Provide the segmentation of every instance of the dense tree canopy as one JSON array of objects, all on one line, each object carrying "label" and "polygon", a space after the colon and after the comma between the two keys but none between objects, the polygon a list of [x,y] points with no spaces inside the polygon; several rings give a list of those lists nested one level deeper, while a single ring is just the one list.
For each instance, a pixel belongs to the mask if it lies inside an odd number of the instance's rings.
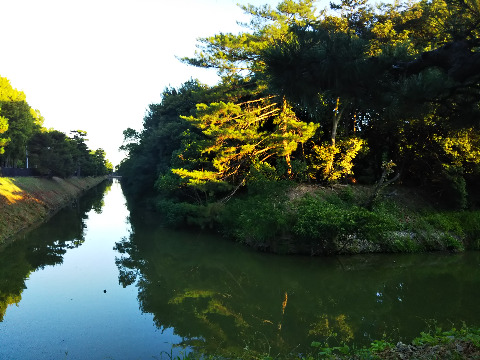
[{"label": "dense tree canopy", "polygon": [[[55,130],[36,132],[30,139],[28,145],[30,162],[39,174],[51,176],[66,177],[74,175],[93,176],[99,176],[108,174],[113,170],[111,165],[105,157],[105,152],[102,148],[95,151],[90,151],[84,142],[82,138],[69,138],[62,132]],[[81,132],[86,135],[86,132]]]},{"label": "dense tree canopy", "polygon": [[18,162],[25,159],[27,142],[34,132],[39,131],[43,122],[43,118],[38,111],[31,108],[26,101],[26,97],[24,93],[13,88],[7,78],[0,77],[0,124],[4,124],[0,128],[0,133],[3,133],[3,139],[0,139],[0,147],[7,145],[2,152],[1,158],[4,165],[16,166]]},{"label": "dense tree canopy", "polygon": [[[8,129],[8,119],[2,116],[0,116],[0,134],[1,134],[5,133]],[[2,137],[1,139],[0,137],[0,154],[3,154],[4,152],[4,147],[9,141],[9,139],[7,138]],[[1,112],[1,108],[0,110]]]},{"label": "dense tree canopy", "polygon": [[178,197],[207,201],[227,197],[260,176],[274,180],[287,179],[328,183],[350,180],[372,185],[379,180],[386,164],[397,173],[404,184],[420,186],[454,206],[474,206],[479,200],[475,185],[480,173],[479,139],[480,101],[479,4],[473,0],[440,0],[372,5],[363,0],[343,0],[320,12],[310,0],[283,0],[276,8],[244,6],[243,10],[252,17],[244,32],[237,34],[220,34],[201,39],[194,57],[181,60],[195,66],[216,68],[222,79],[218,85],[208,88],[191,81],[178,90],[166,89],[161,104],[152,104],[144,122],[144,130],[139,133],[130,129],[125,132],[127,143],[123,146],[130,154],[120,168],[129,182],[135,172],[136,184],[130,187]]},{"label": "dense tree canopy", "polygon": [[38,110],[33,109],[27,104],[25,94],[12,87],[8,79],[0,77],[0,166],[7,167],[27,167],[27,157],[29,161],[29,167],[34,168],[41,175],[66,177],[75,175],[79,176],[104,175],[114,170],[106,158],[104,150],[90,151],[85,141],[87,133],[82,130],[72,131],[72,137],[55,130],[48,130],[42,127],[44,119]]}]

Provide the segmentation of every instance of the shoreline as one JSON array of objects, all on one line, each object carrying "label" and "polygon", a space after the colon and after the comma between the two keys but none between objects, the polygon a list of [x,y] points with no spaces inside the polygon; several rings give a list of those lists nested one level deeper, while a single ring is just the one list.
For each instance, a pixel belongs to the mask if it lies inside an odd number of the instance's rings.
[{"label": "shoreline", "polygon": [[0,212],[2,215],[0,219],[0,246],[2,246],[17,235],[32,228],[46,220],[88,190],[99,184],[108,178],[108,176],[101,176],[99,177],[86,177],[82,178],[74,177],[64,179],[56,177],[51,178],[29,177],[0,177]]},{"label": "shoreline", "polygon": [[329,187],[314,185],[265,182],[263,192],[250,194],[246,192],[227,202],[220,201],[203,204],[195,204],[158,197],[151,197],[150,202],[166,227],[175,228],[183,227],[214,231],[226,238],[263,252],[315,256],[345,255],[369,253],[418,253],[436,251],[461,252],[467,250],[480,250],[480,212],[477,208],[465,209],[452,209],[425,195],[417,188],[398,186],[389,186],[389,191],[379,194],[372,207],[365,206],[372,193],[372,187],[357,185],[340,185]]}]

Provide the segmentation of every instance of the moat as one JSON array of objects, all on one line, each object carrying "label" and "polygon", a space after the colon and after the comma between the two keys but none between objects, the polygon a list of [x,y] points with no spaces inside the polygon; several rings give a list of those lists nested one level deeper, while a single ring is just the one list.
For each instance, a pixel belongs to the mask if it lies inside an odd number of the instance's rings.
[{"label": "moat", "polygon": [[286,256],[259,253],[210,234],[168,230],[160,226],[152,214],[137,210],[130,212],[118,180],[99,186],[40,226],[0,249],[0,359],[167,359],[196,350],[203,353],[242,357],[254,353],[271,354],[308,353],[312,341],[335,343],[349,342],[361,346],[382,338],[408,341],[430,326],[449,328],[466,323],[472,326],[480,326],[478,303],[480,296],[480,252],[401,255],[362,255],[326,258],[322,257]]}]

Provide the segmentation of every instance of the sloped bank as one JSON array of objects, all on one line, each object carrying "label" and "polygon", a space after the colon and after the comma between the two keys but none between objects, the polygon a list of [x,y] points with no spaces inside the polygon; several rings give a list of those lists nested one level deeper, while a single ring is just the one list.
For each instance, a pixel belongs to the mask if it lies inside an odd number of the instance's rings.
[{"label": "sloped bank", "polygon": [[45,178],[25,177],[18,177],[12,178],[4,177],[0,177],[0,245],[8,239],[19,232],[44,220],[79,196],[84,192],[105,180],[107,176],[100,177],[91,177],[79,178],[75,177],[64,179],[54,177],[50,179]]},{"label": "sloped bank", "polygon": [[179,227],[187,225],[219,230],[224,236],[262,251],[286,254],[326,255],[391,252],[412,253],[416,252],[480,250],[480,211],[474,207],[469,210],[452,209],[429,197],[420,189],[401,186],[392,186],[378,196],[372,206],[368,206],[373,192],[373,187],[357,185],[336,185],[331,187],[278,181],[255,184],[256,187],[229,200],[205,205],[198,205],[157,198],[156,208],[161,213],[166,225]]},{"label": "sloped bank", "polygon": [[390,252],[412,253],[434,251],[463,251],[469,249],[480,250],[480,210],[452,210],[441,206],[423,195],[419,190],[400,186],[389,188],[388,194],[381,195],[370,210],[365,205],[372,191],[371,187],[357,186],[337,186],[329,188],[311,185],[300,185],[281,190],[272,186],[270,193],[233,200],[226,207],[221,219],[224,231],[226,235],[248,245],[269,252],[316,255],[327,255]]}]

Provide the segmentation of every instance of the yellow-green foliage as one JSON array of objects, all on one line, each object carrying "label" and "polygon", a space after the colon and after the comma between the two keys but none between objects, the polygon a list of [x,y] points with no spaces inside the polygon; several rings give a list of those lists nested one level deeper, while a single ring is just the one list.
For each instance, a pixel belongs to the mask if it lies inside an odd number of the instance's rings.
[{"label": "yellow-green foliage", "polygon": [[0,101],[25,101],[26,99],[25,93],[23,91],[19,91],[11,86],[10,81],[6,78],[0,76]]},{"label": "yellow-green foliage", "polygon": [[362,148],[366,145],[366,141],[359,138],[351,138],[339,141],[334,145],[325,143],[320,145],[316,145],[313,149],[314,153],[310,156],[311,168],[314,172],[310,176],[317,179],[320,171],[321,180],[332,182],[339,179],[344,176],[352,174],[353,161]]},{"label": "yellow-green foliage", "polygon": [[[192,116],[183,118],[202,130],[208,139],[201,143],[201,156],[205,156],[205,163],[210,161],[216,171],[212,169],[191,169],[180,168],[171,170],[181,177],[188,180],[188,185],[201,186],[208,182],[219,182],[233,178],[245,178],[251,165],[255,163],[261,163],[267,160],[284,158],[291,174],[291,155],[297,148],[298,144],[304,143],[314,135],[319,125],[302,121],[297,117],[287,101],[276,96],[270,96],[240,104],[219,102],[208,105],[204,104],[197,104],[197,117]],[[262,128],[269,119],[273,120],[274,131],[267,131]]]},{"label": "yellow-green foliage", "polygon": [[452,164],[456,166],[463,166],[467,164],[480,164],[480,134],[472,128],[455,131],[444,137],[438,136],[435,138],[441,145],[446,154],[452,159]]},{"label": "yellow-green foliage", "polygon": [[86,190],[98,184],[106,178],[104,177],[93,177],[64,179],[56,178],[49,179],[26,177],[8,178],[0,177],[0,243],[1,243],[21,230],[26,228],[46,218],[51,213],[66,205],[71,200],[80,195],[82,191]]},{"label": "yellow-green foliage", "polygon": [[[44,120],[39,111],[31,108],[26,101],[25,93],[12,87],[8,79],[0,76],[0,154],[5,154],[4,156],[14,165],[21,158],[25,151],[28,140],[34,132],[40,130]],[[6,159],[2,159],[4,164]]]},{"label": "yellow-green foliage", "polygon": [[[8,119],[4,117],[0,116],[0,135],[8,130],[9,123],[8,125]],[[3,154],[4,152],[4,148],[3,148],[9,141],[9,139],[7,138],[0,138],[0,154]],[[1,109],[0,107],[0,111],[1,113]]]},{"label": "yellow-green foliage", "polygon": [[9,305],[16,304],[18,304],[21,300],[21,295],[19,294],[13,295],[15,294],[4,294],[0,293],[0,322],[3,321],[4,316]]},{"label": "yellow-green foliage", "polygon": [[204,185],[208,182],[222,182],[217,179],[218,173],[210,171],[199,171],[195,170],[191,171],[182,168],[180,169],[172,169],[172,172],[183,178],[188,178],[188,184],[195,186],[200,187]]},{"label": "yellow-green foliage", "polygon": [[[384,9],[384,13],[377,18],[371,29],[372,38],[369,42],[369,48],[367,52],[369,56],[378,56],[384,52],[386,48],[398,47],[401,46],[411,55],[418,55],[420,52],[433,50],[437,44],[443,44],[452,40],[450,35],[445,31],[448,27],[447,23],[453,21],[448,17],[452,18],[459,17],[449,10],[446,0],[434,0],[427,2],[422,2],[410,3],[406,9],[403,4],[395,3],[385,5]],[[416,24],[413,26],[408,24]]]},{"label": "yellow-green foliage", "polygon": [[180,294],[176,296],[169,301],[170,304],[178,304],[183,303],[184,300],[188,298],[194,299],[201,298],[208,298],[213,297],[215,293],[213,291],[203,290],[189,290],[184,292],[184,294]]}]

